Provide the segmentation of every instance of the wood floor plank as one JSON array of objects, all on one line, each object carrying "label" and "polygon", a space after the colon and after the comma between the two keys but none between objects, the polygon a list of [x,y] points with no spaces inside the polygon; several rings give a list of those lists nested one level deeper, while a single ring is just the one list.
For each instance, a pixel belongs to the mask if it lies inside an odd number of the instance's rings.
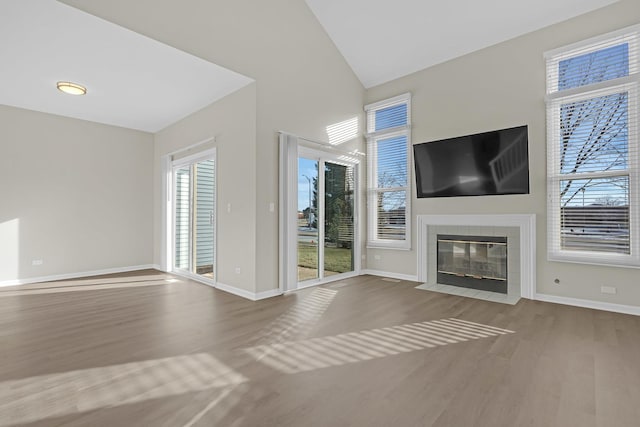
[{"label": "wood floor plank", "polygon": [[507,426],[637,426],[640,412],[640,317],[524,300],[513,306],[414,289],[416,282],[389,282],[373,276],[356,277],[258,302],[249,301],[185,279],[152,270],[0,289],[0,426],[152,426],[165,427],[240,426]]}]

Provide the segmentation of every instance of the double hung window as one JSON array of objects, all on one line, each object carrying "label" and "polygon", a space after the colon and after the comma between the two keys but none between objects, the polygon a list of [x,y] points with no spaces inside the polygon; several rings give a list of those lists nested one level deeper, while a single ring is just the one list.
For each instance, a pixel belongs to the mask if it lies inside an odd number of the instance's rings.
[{"label": "double hung window", "polygon": [[550,260],[623,265],[640,265],[639,249],[638,186],[638,93],[639,61],[638,48],[640,25],[546,53],[547,81],[548,225],[548,246]]},{"label": "double hung window", "polygon": [[366,106],[367,118],[368,195],[368,235],[367,246],[372,247],[410,249],[410,207],[411,195],[409,183],[410,175],[410,94],[406,94]]}]

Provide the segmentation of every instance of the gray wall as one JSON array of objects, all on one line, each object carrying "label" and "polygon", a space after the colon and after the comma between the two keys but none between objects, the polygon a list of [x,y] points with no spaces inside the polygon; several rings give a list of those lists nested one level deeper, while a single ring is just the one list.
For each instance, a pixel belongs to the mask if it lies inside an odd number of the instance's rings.
[{"label": "gray wall", "polygon": [[[254,180],[253,187],[220,181],[218,188],[240,197],[249,187],[254,201],[243,205],[253,210],[254,224],[244,224],[253,233],[242,240],[244,260],[247,256],[255,262],[244,277],[218,275],[221,282],[257,292],[278,288],[278,214],[269,210],[269,203],[278,204],[278,156],[277,131],[281,130],[327,142],[327,126],[358,116],[361,132],[363,128],[364,89],[303,0],[282,0],[260,1],[250,0],[191,2],[188,7],[174,0],[115,0],[107,2],[96,0],[64,0],[69,4],[200,57],[255,79],[256,129],[253,145],[242,164]],[[241,243],[236,237],[229,241],[219,234],[218,251],[221,256],[227,246],[233,247]],[[363,148],[362,138],[358,137],[348,149]],[[231,259],[230,268],[238,264],[242,259]],[[234,124],[242,123],[243,117],[231,118]],[[182,141],[193,143],[197,139],[181,137]],[[162,231],[156,226],[156,244]],[[224,195],[220,194],[219,205],[225,205]],[[219,266],[223,268],[223,261],[219,258]],[[209,132],[218,132],[211,126]],[[168,140],[163,136],[162,145]]]},{"label": "gray wall", "polygon": [[[416,275],[415,233],[415,215],[419,214],[494,213],[535,213],[537,217],[537,291],[541,293],[640,306],[639,269],[603,267],[547,261],[546,228],[546,172],[545,93],[545,66],[543,55],[545,51],[640,22],[640,3],[636,0],[624,0],[610,6],[576,18],[468,55],[371,89],[367,92],[367,102],[372,102],[409,91],[413,94],[412,114],[413,126],[413,143],[417,143],[525,124],[529,124],[529,138],[531,195],[525,195],[472,197],[417,200],[413,189],[413,251],[368,250],[367,265],[372,269]],[[604,295],[599,292],[602,285],[617,286],[618,295]],[[379,255],[381,259],[376,261],[373,255]],[[560,284],[553,284],[556,278],[560,280]]]},{"label": "gray wall", "polygon": [[[162,228],[161,215],[162,211],[161,184],[162,179],[161,158],[166,154],[212,137],[216,141],[196,148],[199,150],[216,147],[217,235],[216,255],[217,267],[217,280],[222,283],[252,292],[255,288],[255,205],[256,177],[255,173],[256,97],[256,85],[251,84],[169,127],[155,135],[154,170],[154,257],[157,263],[161,263]],[[240,267],[240,274],[235,273],[235,267]],[[227,210],[227,204],[231,204],[231,214]]]},{"label": "gray wall", "polygon": [[[4,106],[0,106],[0,276],[0,282],[55,275],[153,264],[152,202],[152,172],[153,138],[151,134]],[[43,265],[33,266],[32,260],[42,259]]]},{"label": "gray wall", "polygon": [[[277,130],[283,130],[319,140],[327,141],[326,126],[357,116],[363,132],[362,105],[408,91],[413,93],[413,143],[523,124],[530,125],[531,195],[430,200],[413,200],[413,214],[428,213],[536,213],[538,217],[538,290],[545,293],[629,304],[640,304],[640,289],[634,284],[638,270],[546,262],[546,220],[544,68],[543,51],[639,22],[640,4],[635,0],[623,0],[611,6],[405,77],[366,92],[302,0],[190,2],[189,7],[171,0],[145,0],[131,1],[65,0],[71,5],[253,78],[256,83],[156,134],[153,161],[153,226],[154,262],[160,262],[161,223],[160,218],[160,158],[162,154],[215,135],[219,159],[219,207],[231,202],[238,217],[218,212],[219,281],[254,292],[277,288],[277,212],[269,212],[269,203],[277,203]],[[405,274],[416,274],[415,251],[368,250],[368,268]],[[604,284],[618,286],[617,296],[600,295],[599,286]],[[122,254],[121,264],[129,265],[142,256]],[[346,145],[363,149],[360,138]],[[140,207],[141,217],[150,211],[146,205]],[[561,281],[559,286],[552,283],[556,277]],[[242,274],[232,271],[240,265]]]}]

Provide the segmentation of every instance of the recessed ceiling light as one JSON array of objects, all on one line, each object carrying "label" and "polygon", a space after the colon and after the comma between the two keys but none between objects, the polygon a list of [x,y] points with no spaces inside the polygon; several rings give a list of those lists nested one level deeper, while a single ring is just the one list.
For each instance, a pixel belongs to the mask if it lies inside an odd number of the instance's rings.
[{"label": "recessed ceiling light", "polygon": [[61,81],[57,83],[57,88],[61,91],[67,94],[76,95],[86,95],[87,89],[81,85],[75,83],[69,82],[65,82]]}]

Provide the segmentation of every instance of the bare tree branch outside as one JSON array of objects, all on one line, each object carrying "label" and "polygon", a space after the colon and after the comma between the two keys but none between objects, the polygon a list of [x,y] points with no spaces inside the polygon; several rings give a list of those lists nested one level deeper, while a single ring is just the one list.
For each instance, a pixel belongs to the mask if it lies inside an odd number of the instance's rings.
[{"label": "bare tree branch outside", "polygon": [[[562,103],[559,110],[560,196],[562,243],[564,248],[576,250],[592,250],[614,252],[629,251],[629,165],[628,122],[629,93],[624,89],[604,93],[594,93],[593,97]],[[627,43],[558,61],[558,91],[577,88],[625,76],[629,73]]]}]

